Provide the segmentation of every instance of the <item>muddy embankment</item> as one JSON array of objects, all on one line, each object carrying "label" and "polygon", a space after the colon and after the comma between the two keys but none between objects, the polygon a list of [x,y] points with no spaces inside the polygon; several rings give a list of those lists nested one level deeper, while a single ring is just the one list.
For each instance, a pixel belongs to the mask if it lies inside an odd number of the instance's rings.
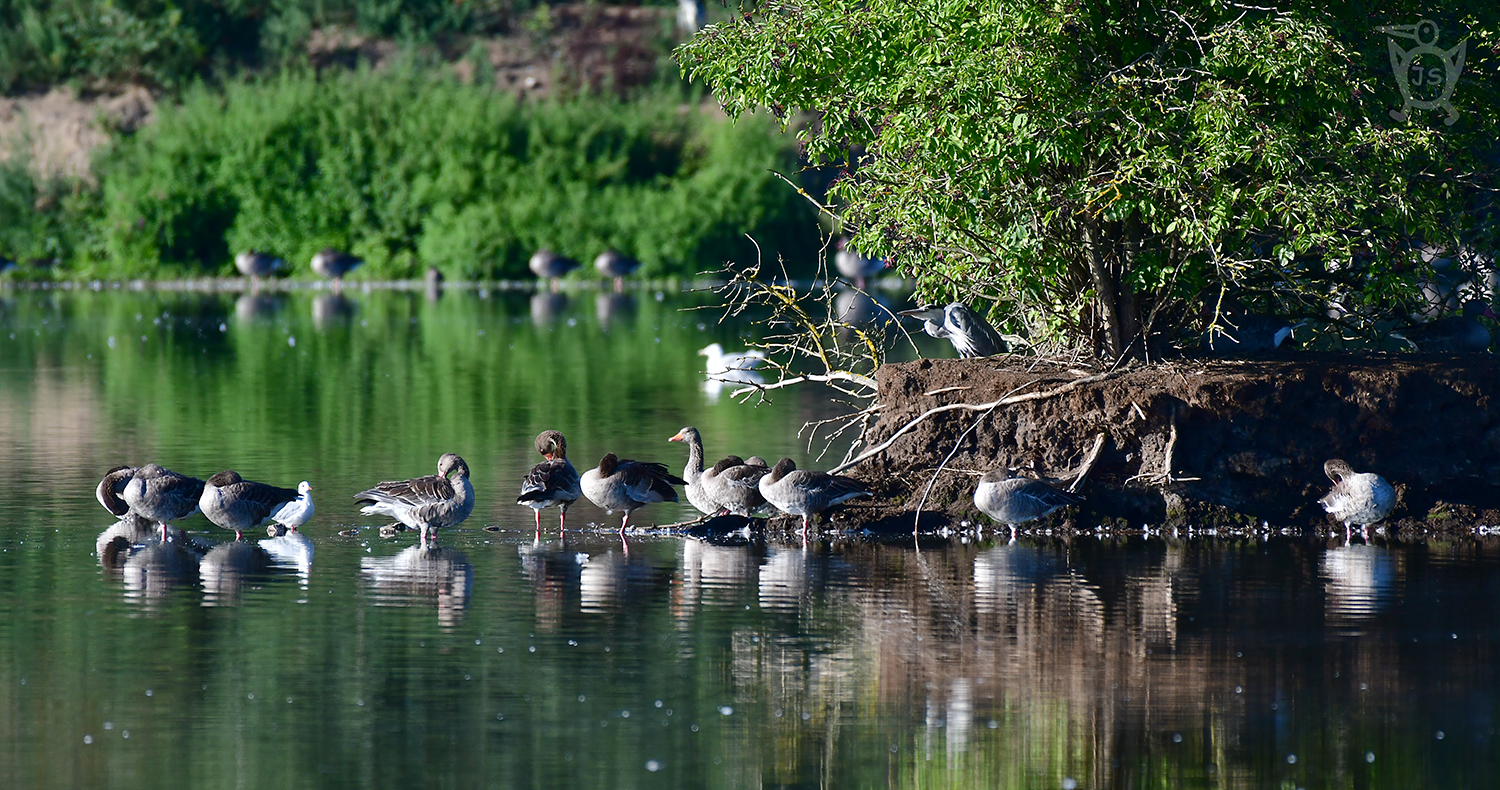
[{"label": "muddy embankment", "polygon": [[1401,503],[1385,525],[1387,531],[1466,531],[1500,522],[1500,366],[1490,356],[1299,354],[1251,360],[1181,360],[1106,373],[1025,359],[931,360],[886,365],[878,371],[880,418],[868,435],[868,448],[886,441],[924,413],[940,407],[1012,400],[988,412],[954,408],[926,417],[897,438],[887,450],[844,472],[871,484],[879,497],[872,514],[887,528],[911,529],[911,514],[944,459],[953,452],[934,483],[923,510],[937,511],[923,526],[983,517],[972,504],[972,492],[981,472],[1012,466],[1067,483],[1087,464],[1089,469],[1079,489],[1087,503],[1051,516],[1045,526],[1139,530],[1144,524],[1219,528],[1267,523],[1274,527],[1332,527],[1317,501],[1330,487],[1321,467],[1329,458],[1344,458],[1358,470],[1379,472],[1395,486]]}]

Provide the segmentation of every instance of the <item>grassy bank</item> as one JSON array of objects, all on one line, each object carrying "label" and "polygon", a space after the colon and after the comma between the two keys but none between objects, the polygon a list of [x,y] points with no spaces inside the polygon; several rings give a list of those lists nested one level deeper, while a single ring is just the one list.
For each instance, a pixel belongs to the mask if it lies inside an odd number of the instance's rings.
[{"label": "grassy bank", "polygon": [[0,180],[0,244],[5,255],[61,259],[57,271],[72,277],[174,277],[231,274],[233,252],[252,247],[273,251],[294,264],[294,276],[309,276],[305,261],[325,245],[348,249],[366,258],[365,277],[407,278],[434,264],[454,278],[526,277],[525,259],[541,245],[587,260],[609,246],[640,258],[645,276],[689,274],[708,264],[755,255],[745,234],[754,235],[768,254],[811,261],[817,242],[814,220],[804,202],[772,173],[796,168],[790,141],[758,118],[731,123],[685,106],[677,92],[663,91],[628,102],[592,96],[536,104],[413,69],[324,75],[294,74],[185,92],[180,103],[160,106],[157,122],[132,136],[123,136],[95,162],[96,185],[33,186],[14,169]]}]

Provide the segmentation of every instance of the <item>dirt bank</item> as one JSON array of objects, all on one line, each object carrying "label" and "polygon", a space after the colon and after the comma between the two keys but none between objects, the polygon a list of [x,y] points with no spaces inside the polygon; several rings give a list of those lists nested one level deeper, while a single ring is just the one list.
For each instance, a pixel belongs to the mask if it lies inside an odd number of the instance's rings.
[{"label": "dirt bank", "polygon": [[[1500,417],[1493,397],[1500,389],[1500,366],[1489,356],[1300,354],[1249,361],[1182,360],[1110,373],[1022,359],[932,360],[886,365],[877,373],[882,416],[869,435],[869,446],[878,446],[925,411],[954,404],[986,404],[1011,395],[1032,398],[993,409],[964,439],[934,484],[926,506],[953,519],[978,518],[971,494],[980,473],[1001,466],[1029,468],[1046,477],[1066,478],[1080,470],[1101,435],[1100,450],[1080,490],[1088,499],[1081,511],[1060,517],[1081,527],[1156,524],[1228,526],[1267,522],[1274,526],[1326,526],[1331,523],[1316,502],[1330,486],[1321,469],[1325,459],[1343,457],[1357,469],[1380,472],[1396,487],[1401,502],[1388,524],[1391,530],[1467,529],[1500,520]],[[933,415],[899,437],[888,450],[846,472],[875,486],[886,518],[910,512],[957,440],[984,412],[953,410]]]}]

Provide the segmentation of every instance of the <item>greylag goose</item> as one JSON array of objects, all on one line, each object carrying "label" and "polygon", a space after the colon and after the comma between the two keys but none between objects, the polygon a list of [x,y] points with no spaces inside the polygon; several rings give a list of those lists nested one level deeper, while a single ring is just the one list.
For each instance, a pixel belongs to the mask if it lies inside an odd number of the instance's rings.
[{"label": "greylag goose", "polygon": [[[199,499],[204,487],[204,481],[173,472],[153,463],[134,470],[122,490],[118,488],[124,469],[118,467],[110,471],[100,485],[98,493],[101,503],[114,514],[121,499],[130,511],[161,526],[163,541],[167,536],[167,527],[170,522],[186,518],[199,510]],[[106,493],[106,481],[110,484]]]},{"label": "greylag goose", "polygon": [[989,323],[965,305],[955,302],[944,307],[934,306],[925,306],[918,309],[902,311],[898,315],[915,317],[923,321],[925,332],[932,337],[948,339],[962,358],[986,357],[1005,352],[1007,348],[1004,340]]},{"label": "greylag goose", "polygon": [[257,285],[260,279],[267,277],[284,266],[283,260],[267,253],[251,249],[237,255],[235,259],[236,268],[244,276],[251,278],[252,286]]},{"label": "greylag goose", "polygon": [[613,287],[616,292],[623,290],[623,278],[635,272],[640,266],[640,262],[613,249],[607,249],[596,257],[594,264],[597,272],[602,276],[613,281]]},{"label": "greylag goose", "polygon": [[1293,323],[1278,317],[1252,313],[1246,313],[1234,316],[1223,316],[1223,325],[1211,327],[1202,337],[1201,347],[1218,356],[1259,353],[1276,350],[1297,328],[1304,326],[1305,322]]},{"label": "greylag goose", "polygon": [[1379,522],[1388,516],[1396,506],[1396,495],[1392,486],[1377,473],[1356,473],[1349,464],[1341,459],[1331,459],[1324,464],[1324,472],[1334,484],[1329,493],[1319,500],[1324,510],[1345,526],[1347,534],[1353,524],[1357,524],[1367,531],[1369,525]]},{"label": "greylag goose", "polygon": [[517,504],[532,507],[535,511],[537,533],[540,534],[540,517],[542,509],[553,506],[560,507],[560,530],[565,532],[565,518],[567,509],[581,496],[580,476],[566,456],[566,440],[560,432],[548,429],[535,438],[535,448],[546,460],[535,465],[523,480]]},{"label": "greylag goose", "polygon": [[609,452],[601,460],[598,467],[584,472],[580,481],[582,492],[592,503],[611,514],[616,511],[624,511],[620,532],[624,535],[631,513],[636,509],[655,502],[680,501],[672,485],[685,485],[684,480],[670,474],[664,464],[621,459]]},{"label": "greylag goose", "polygon": [[672,442],[686,442],[690,454],[682,477],[684,481],[684,490],[690,503],[704,515],[714,515],[723,511],[722,506],[708,495],[708,489],[703,485],[704,467],[704,452],[699,432],[694,427],[689,426],[683,428],[668,440]]},{"label": "greylag goose", "polygon": [[848,237],[841,237],[836,244],[836,250],[834,258],[836,268],[841,276],[854,282],[857,289],[865,290],[867,278],[875,276],[886,267],[886,261],[879,259],[866,258],[850,246]]},{"label": "greylag goose", "polygon": [[747,517],[764,508],[767,504],[759,489],[759,481],[770,472],[762,459],[759,463],[749,463],[731,454],[703,474],[704,485],[708,490],[708,495],[730,514]]},{"label": "greylag goose", "polygon": [[386,515],[411,528],[420,530],[420,545],[428,545],[437,529],[453,527],[463,522],[471,513],[474,505],[474,491],[469,479],[470,471],[463,459],[455,453],[445,453],[438,462],[438,474],[400,481],[383,482],[354,496],[356,502],[367,503],[360,511],[368,515]]},{"label": "greylag goose", "polygon": [[435,266],[429,266],[425,274],[425,297],[427,301],[435,303],[441,298],[442,294],[445,277],[439,268]]},{"label": "greylag goose", "polygon": [[1490,331],[1478,320],[1481,316],[1496,319],[1496,315],[1488,305],[1481,301],[1466,302],[1459,316],[1449,316],[1391,333],[1391,337],[1407,341],[1416,351],[1450,353],[1479,352],[1487,349],[1492,341]]},{"label": "greylag goose", "polygon": [[1015,536],[1017,524],[1041,518],[1062,507],[1081,502],[1083,497],[1054,487],[1043,481],[1014,475],[1010,469],[995,469],[982,476],[974,492],[974,502],[977,508],[995,520],[1010,528],[1012,537]]},{"label": "greylag goose", "polygon": [[559,279],[580,266],[579,262],[575,259],[559,255],[548,248],[544,247],[535,252],[531,257],[528,264],[529,268],[538,278],[548,280],[550,290],[556,291]]},{"label": "greylag goose", "polygon": [[872,496],[862,483],[849,477],[832,475],[822,472],[797,469],[792,459],[784,457],[766,474],[759,479],[758,488],[764,499],[784,512],[802,517],[803,539],[806,540],[811,517],[854,498]]},{"label": "greylag goose", "polygon": [[333,282],[336,287],[341,285],[342,279],[346,274],[364,263],[363,259],[330,247],[320,251],[313,256],[310,264],[313,271],[320,276]]},{"label": "greylag goose", "polygon": [[244,530],[278,518],[281,512],[296,501],[299,496],[297,491],[245,480],[238,473],[227,469],[211,477],[204,486],[198,505],[206,517],[217,526],[236,532],[236,540],[242,540]]}]

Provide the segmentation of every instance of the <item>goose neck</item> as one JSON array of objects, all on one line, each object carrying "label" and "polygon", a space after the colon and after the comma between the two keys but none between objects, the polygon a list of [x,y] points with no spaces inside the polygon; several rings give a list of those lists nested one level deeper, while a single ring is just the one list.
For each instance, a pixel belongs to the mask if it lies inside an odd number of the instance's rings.
[{"label": "goose neck", "polygon": [[703,448],[700,437],[696,435],[690,435],[688,439],[689,457],[685,470],[684,477],[689,483],[696,484],[702,476],[703,470]]}]

